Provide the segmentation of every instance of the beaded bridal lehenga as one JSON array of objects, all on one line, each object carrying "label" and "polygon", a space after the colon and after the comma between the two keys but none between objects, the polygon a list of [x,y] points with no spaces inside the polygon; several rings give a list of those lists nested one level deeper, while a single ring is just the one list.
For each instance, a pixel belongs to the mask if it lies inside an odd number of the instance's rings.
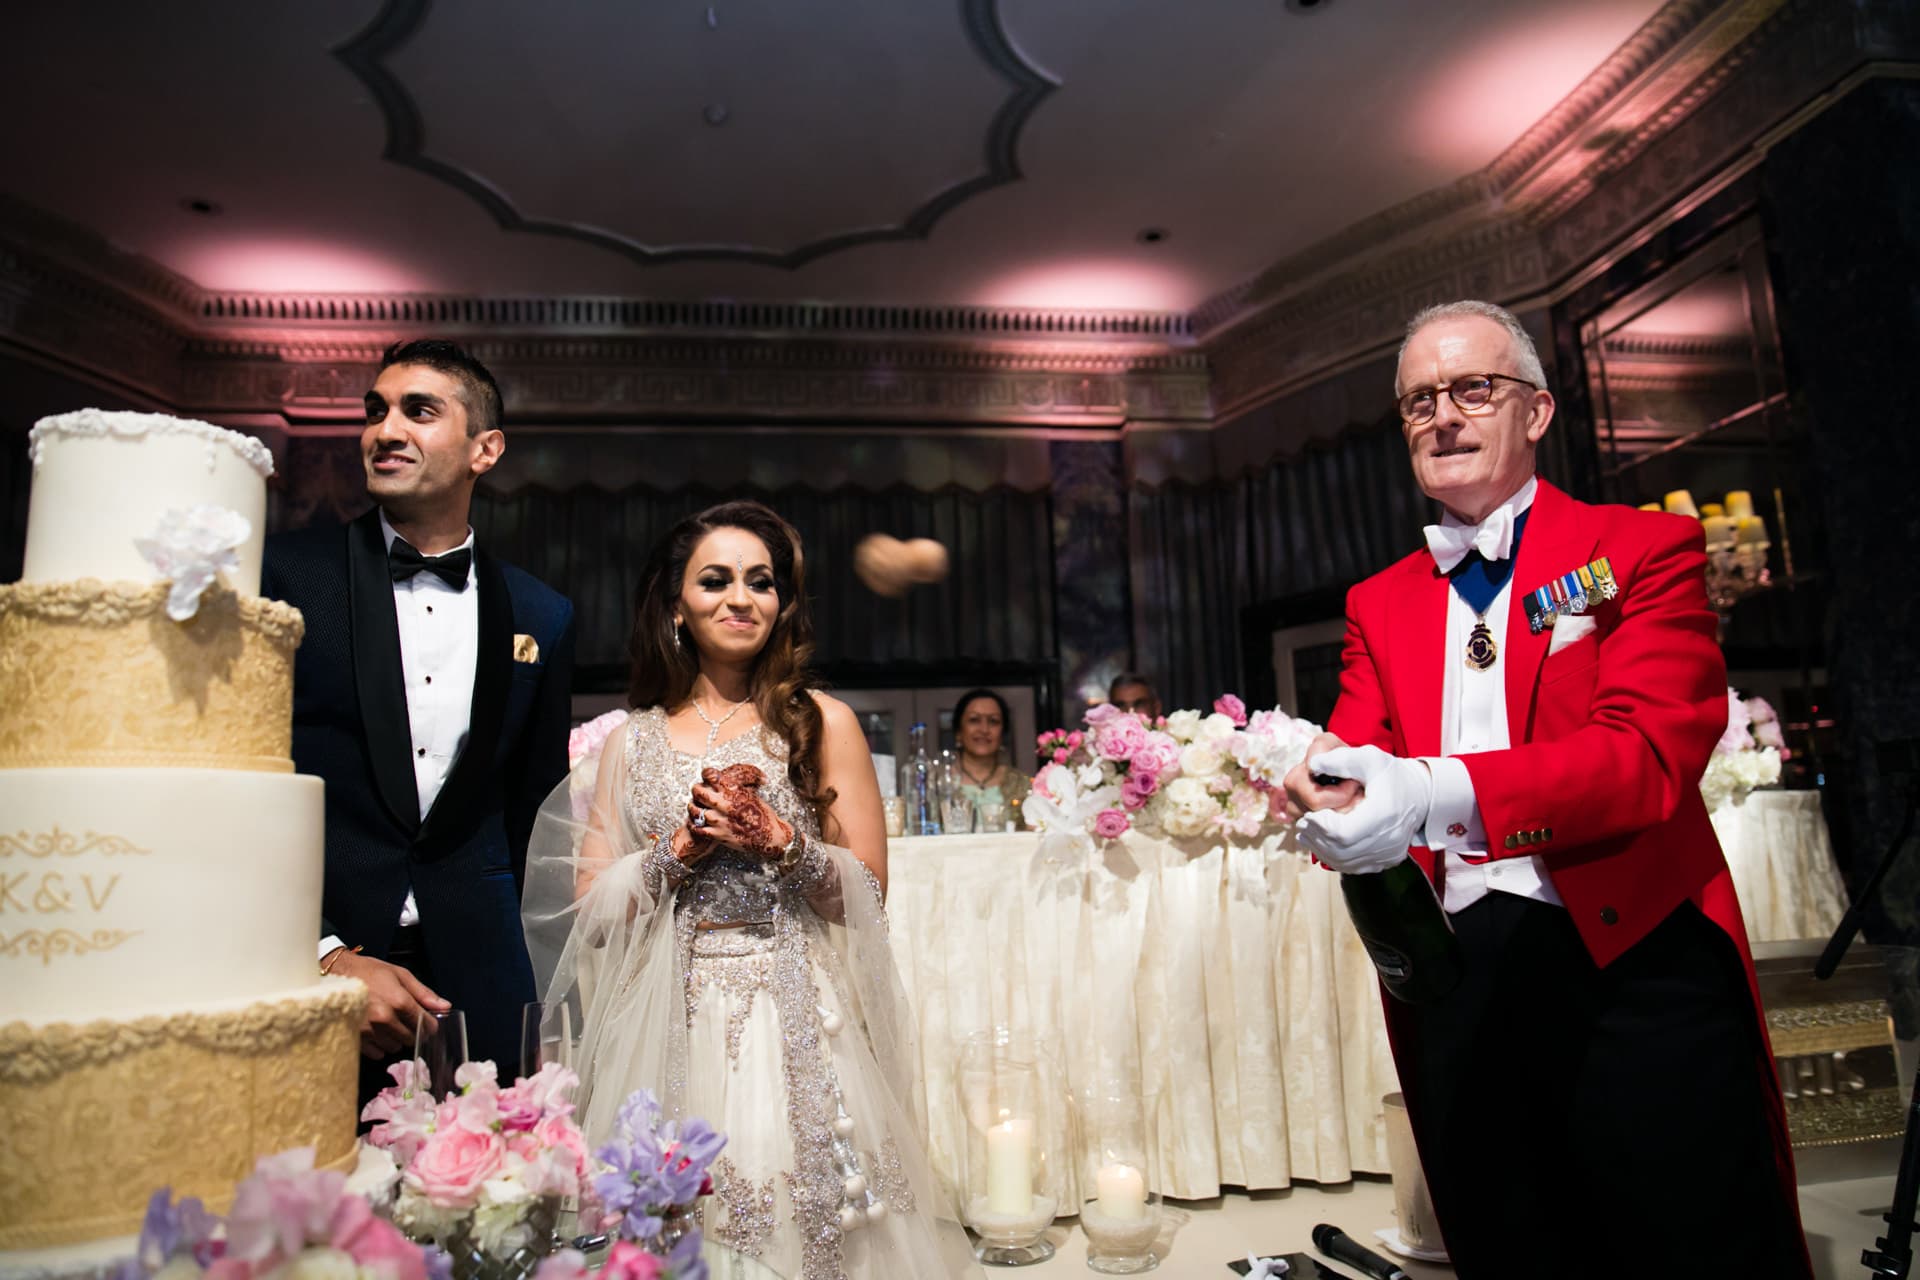
[{"label": "beaded bridal lehenga", "polygon": [[[788,781],[784,741],[758,726],[694,756],[672,748],[660,709],[637,711],[608,737],[589,788],[585,775],[550,798],[530,847],[525,911],[529,945],[545,998],[577,1009],[583,1123],[590,1145],[603,1140],[624,1097],[650,1087],[673,1114],[702,1117],[728,1138],[701,1213],[715,1280],[775,1276],[803,1280],[979,1275],[965,1237],[928,1167],[912,1097],[912,1026],[893,965],[877,883],[851,853],[819,842],[817,821]],[[784,878],[765,860],[721,847],[689,868],[666,851],[702,769],[754,765],[764,777],[758,793],[781,818],[809,836],[806,856]]]}]

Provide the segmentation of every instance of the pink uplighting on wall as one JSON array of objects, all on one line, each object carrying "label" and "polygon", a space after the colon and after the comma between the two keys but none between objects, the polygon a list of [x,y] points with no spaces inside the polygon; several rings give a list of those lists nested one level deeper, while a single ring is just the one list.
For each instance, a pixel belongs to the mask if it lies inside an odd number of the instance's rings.
[{"label": "pink uplighting on wall", "polygon": [[1540,15],[1502,29],[1492,28],[1465,53],[1434,65],[1406,86],[1404,140],[1426,160],[1463,173],[1487,166],[1566,97],[1660,7],[1649,0],[1616,0],[1570,12],[1557,6],[1540,6]]},{"label": "pink uplighting on wall", "polygon": [[169,247],[161,256],[177,270],[204,288],[219,291],[305,292],[422,291],[432,286],[409,267],[381,256],[336,243],[318,240],[234,237],[205,239]]},{"label": "pink uplighting on wall", "polygon": [[1117,259],[1082,259],[1051,262],[1023,269],[984,283],[974,301],[980,305],[1046,308],[1063,307],[1124,310],[1182,310],[1194,304],[1195,286],[1182,273],[1167,267]]},{"label": "pink uplighting on wall", "polygon": [[1747,299],[1739,276],[1723,274],[1700,280],[1639,317],[1626,327],[1624,332],[1664,335],[1674,337],[1714,337],[1745,334],[1750,328]]}]

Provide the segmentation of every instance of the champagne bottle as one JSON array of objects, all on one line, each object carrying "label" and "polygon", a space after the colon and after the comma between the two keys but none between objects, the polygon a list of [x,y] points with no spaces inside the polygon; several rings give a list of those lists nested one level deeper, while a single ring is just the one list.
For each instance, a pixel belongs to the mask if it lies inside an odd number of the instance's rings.
[{"label": "champagne bottle", "polygon": [[1352,921],[1390,995],[1408,1004],[1423,1004],[1437,1001],[1452,991],[1460,981],[1462,960],[1458,940],[1426,874],[1411,857],[1381,872],[1341,876],[1341,886]]}]

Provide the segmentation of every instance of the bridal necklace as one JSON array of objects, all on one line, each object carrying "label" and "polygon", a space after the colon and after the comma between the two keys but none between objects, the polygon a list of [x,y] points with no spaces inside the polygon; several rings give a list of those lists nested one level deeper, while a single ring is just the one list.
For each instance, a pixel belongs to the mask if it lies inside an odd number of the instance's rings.
[{"label": "bridal necklace", "polygon": [[708,714],[695,697],[690,696],[689,700],[697,715],[709,726],[706,742],[706,751],[710,752],[716,743],[721,727],[737,713],[750,699],[744,699],[732,705],[730,709],[717,720]]}]

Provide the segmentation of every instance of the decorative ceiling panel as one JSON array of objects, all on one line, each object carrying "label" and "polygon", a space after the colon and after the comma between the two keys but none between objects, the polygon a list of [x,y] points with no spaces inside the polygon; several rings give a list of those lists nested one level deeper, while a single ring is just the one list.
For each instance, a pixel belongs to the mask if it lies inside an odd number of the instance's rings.
[{"label": "decorative ceiling panel", "polygon": [[831,253],[872,243],[925,238],[939,219],[967,199],[1021,177],[1017,145],[1026,120],[1056,85],[1024,59],[1007,37],[994,0],[927,6],[884,0],[839,0],[828,6],[740,0],[704,7],[685,5],[441,5],[428,0],[388,0],[376,18],[335,53],[368,87],[387,119],[386,157],[447,184],[479,203],[504,230],[578,239],[646,265],[700,260],[744,262],[791,269]]}]

